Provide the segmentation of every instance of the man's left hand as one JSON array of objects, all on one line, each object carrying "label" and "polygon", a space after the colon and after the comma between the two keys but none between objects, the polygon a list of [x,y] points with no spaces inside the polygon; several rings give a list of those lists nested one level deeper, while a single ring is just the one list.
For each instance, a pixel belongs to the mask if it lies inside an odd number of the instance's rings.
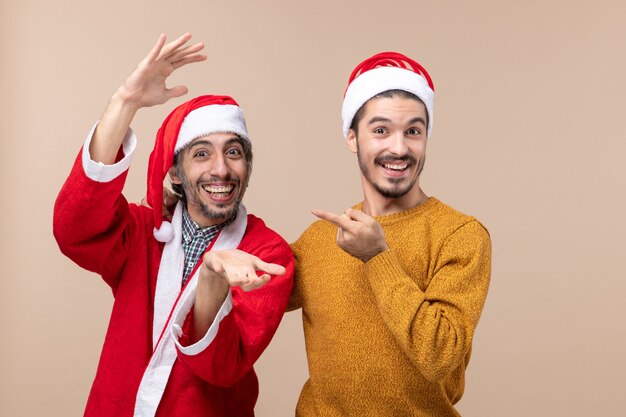
[{"label": "man's left hand", "polygon": [[[171,191],[167,187],[163,187],[162,213],[164,217],[171,221],[173,216],[174,211],[178,202],[180,198],[177,194]],[[141,199],[140,205],[150,208],[152,208],[147,202],[146,197]]]},{"label": "man's left hand", "polygon": [[383,230],[380,224],[372,217],[359,210],[349,208],[344,214],[340,215],[315,209],[311,212],[321,219],[328,221],[338,226],[337,238],[336,241],[338,246],[349,254],[366,262],[373,257],[388,249]]}]

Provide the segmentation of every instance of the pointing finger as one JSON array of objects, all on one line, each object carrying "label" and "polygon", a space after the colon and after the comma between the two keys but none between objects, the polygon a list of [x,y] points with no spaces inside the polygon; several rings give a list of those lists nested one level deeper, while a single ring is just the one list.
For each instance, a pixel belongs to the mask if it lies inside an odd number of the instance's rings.
[{"label": "pointing finger", "polygon": [[328,221],[344,229],[350,228],[351,220],[347,216],[339,215],[332,213],[316,209],[314,209],[310,212],[316,216],[321,219]]}]

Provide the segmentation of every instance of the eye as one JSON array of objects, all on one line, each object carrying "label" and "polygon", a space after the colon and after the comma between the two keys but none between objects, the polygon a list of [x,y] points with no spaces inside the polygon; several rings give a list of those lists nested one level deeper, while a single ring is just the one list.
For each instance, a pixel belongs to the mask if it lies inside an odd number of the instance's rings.
[{"label": "eye", "polygon": [[237,157],[242,155],[242,150],[238,148],[234,147],[235,148],[230,148],[226,151],[226,155],[232,157]]},{"label": "eye", "polygon": [[378,127],[373,130],[373,131],[375,134],[379,134],[381,135],[386,133],[387,131],[387,129],[383,127]]},{"label": "eye", "polygon": [[208,152],[205,150],[198,150],[198,151],[194,153],[194,158],[203,158],[208,156]]},{"label": "eye", "polygon": [[421,130],[417,128],[409,128],[407,131],[407,135],[413,136],[417,136],[421,134]]}]

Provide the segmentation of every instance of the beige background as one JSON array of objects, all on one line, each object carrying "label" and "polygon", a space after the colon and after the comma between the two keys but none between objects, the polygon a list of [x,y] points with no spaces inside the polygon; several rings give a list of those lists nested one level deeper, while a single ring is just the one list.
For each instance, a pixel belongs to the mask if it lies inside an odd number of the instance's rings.
[{"label": "beige background", "polygon": [[[102,111],[107,99],[163,31],[174,37],[188,30],[206,43],[210,62],[181,70],[172,82],[187,84],[192,94],[231,93],[245,109],[257,156],[246,205],[292,242],[313,219],[308,209],[342,210],[361,198],[356,161],[343,145],[340,130],[341,97],[350,71],[359,61],[380,50],[399,50],[427,66],[436,84],[436,119],[422,182],[427,193],[480,218],[490,229],[495,249],[491,292],[476,336],[466,392],[458,407],[465,416],[626,416],[623,393],[626,388],[625,249],[626,178],[624,117],[626,89],[625,5],[624,1],[399,1],[393,0],[224,2],[196,1],[1,1],[0,6],[1,55],[0,114],[2,201],[0,308],[0,416],[81,416],[96,365],[113,297],[96,275],[81,270],[60,254],[51,235],[52,203],[89,128]],[[299,313],[289,313],[257,368],[261,382],[258,416],[291,416],[307,372]],[[134,124],[141,140],[125,193],[136,202],[144,195],[147,159],[157,125],[178,101],[140,112]]]}]

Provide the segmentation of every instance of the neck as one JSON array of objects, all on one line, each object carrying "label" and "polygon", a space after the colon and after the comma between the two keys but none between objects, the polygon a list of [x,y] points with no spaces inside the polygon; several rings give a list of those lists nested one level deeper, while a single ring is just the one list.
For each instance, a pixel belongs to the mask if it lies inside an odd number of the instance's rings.
[{"label": "neck", "polygon": [[364,213],[374,217],[392,214],[413,208],[425,202],[429,198],[419,186],[418,182],[407,194],[397,198],[389,198],[382,195],[369,184],[363,184],[364,195],[364,199],[362,208]]}]

